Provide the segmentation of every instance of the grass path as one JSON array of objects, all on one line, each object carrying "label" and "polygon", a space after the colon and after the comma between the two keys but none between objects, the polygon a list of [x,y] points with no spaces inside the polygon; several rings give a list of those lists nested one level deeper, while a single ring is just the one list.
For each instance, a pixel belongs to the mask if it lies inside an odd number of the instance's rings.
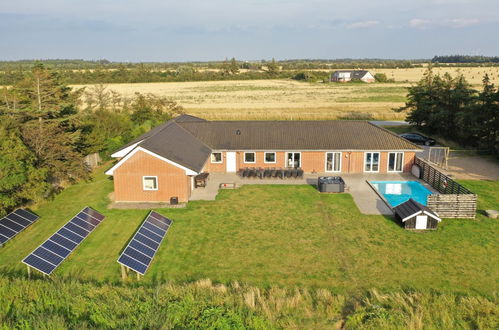
[{"label": "grass path", "polygon": [[[338,292],[363,290],[369,288],[395,289],[402,288],[431,288],[455,292],[476,292],[487,294],[498,290],[499,271],[497,267],[499,251],[497,221],[480,216],[475,220],[444,220],[437,231],[424,233],[406,232],[389,217],[360,215],[350,195],[319,194],[313,187],[306,185],[287,186],[279,185],[248,185],[238,189],[221,191],[216,201],[192,201],[186,209],[162,209],[158,211],[172,218],[175,222],[143,281],[186,281],[209,278],[217,282],[241,281],[256,285],[270,286],[275,284],[289,287],[298,285],[327,287]],[[26,273],[20,261],[71,217],[85,206],[90,205],[105,214],[107,218],[60,267],[53,276],[67,276],[102,281],[118,281],[120,273],[116,258],[147,214],[148,210],[107,210],[107,196],[112,190],[112,182],[99,170],[93,181],[72,186],[51,201],[39,206],[34,210],[42,217],[39,221],[0,250],[0,270]],[[498,182],[471,181],[464,183],[481,195],[479,209],[499,205]]]}]

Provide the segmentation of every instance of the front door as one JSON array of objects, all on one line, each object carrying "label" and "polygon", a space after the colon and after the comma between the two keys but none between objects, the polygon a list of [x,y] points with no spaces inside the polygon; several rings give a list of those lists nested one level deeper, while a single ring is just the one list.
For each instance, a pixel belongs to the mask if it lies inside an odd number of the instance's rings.
[{"label": "front door", "polygon": [[417,216],[416,219],[415,229],[427,229],[427,221],[428,217],[425,215],[423,216]]},{"label": "front door", "polygon": [[237,168],[236,159],[236,152],[226,152],[226,172],[236,172],[236,166]]},{"label": "front door", "polygon": [[301,167],[301,153],[297,152],[287,152],[286,161],[286,167],[291,168],[297,168]]}]

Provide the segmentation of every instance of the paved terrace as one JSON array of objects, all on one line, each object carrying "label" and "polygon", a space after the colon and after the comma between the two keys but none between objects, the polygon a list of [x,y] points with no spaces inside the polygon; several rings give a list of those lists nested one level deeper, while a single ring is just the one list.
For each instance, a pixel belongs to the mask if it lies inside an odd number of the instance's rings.
[{"label": "paved terrace", "polygon": [[[341,174],[340,176],[344,179],[346,186],[346,192],[351,194],[361,213],[371,215],[391,215],[393,214],[389,207],[385,204],[377,194],[366,182],[366,180],[415,180],[422,182],[410,174],[406,173],[382,174]],[[247,184],[307,184],[316,186],[318,177],[321,176],[333,176],[336,174],[328,173],[305,174],[303,178],[287,178],[283,179],[275,178],[240,178],[237,174],[225,173],[211,173],[208,179],[206,187],[197,188],[193,190],[190,200],[214,200],[219,190],[220,183],[235,183],[237,187]],[[426,187],[433,191],[433,189],[424,183]]]}]

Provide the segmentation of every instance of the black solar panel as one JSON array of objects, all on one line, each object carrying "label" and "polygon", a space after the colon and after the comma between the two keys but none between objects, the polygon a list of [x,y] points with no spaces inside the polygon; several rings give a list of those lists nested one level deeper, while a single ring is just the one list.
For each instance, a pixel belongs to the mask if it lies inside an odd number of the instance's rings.
[{"label": "black solar panel", "polygon": [[29,266],[34,268],[49,276],[97,226],[105,217],[103,215],[87,206],[47,240],[36,249],[22,261]]},{"label": "black solar panel", "polygon": [[21,209],[19,209],[0,219],[0,245],[4,244],[22,231],[34,222],[40,217],[28,211]]},{"label": "black solar panel", "polygon": [[143,275],[144,275],[150,265],[151,262],[173,221],[154,211],[151,211],[141,226],[118,259],[118,263],[119,263]]}]

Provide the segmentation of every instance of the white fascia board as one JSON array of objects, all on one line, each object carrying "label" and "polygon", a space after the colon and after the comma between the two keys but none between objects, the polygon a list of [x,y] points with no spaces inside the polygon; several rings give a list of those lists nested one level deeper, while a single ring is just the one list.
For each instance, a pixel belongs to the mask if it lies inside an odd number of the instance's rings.
[{"label": "white fascia board", "polygon": [[139,151],[142,151],[152,156],[168,163],[184,170],[187,176],[188,175],[195,175],[200,174],[181,165],[150,151],[141,147],[137,147],[132,151],[130,152],[109,170],[104,173],[107,175],[114,175],[114,171],[135,154]]},{"label": "white fascia board", "polygon": [[402,218],[402,222],[404,222],[413,217],[421,214],[422,213],[424,212],[420,210],[421,211],[415,212],[416,213],[410,215],[403,219]]},{"label": "white fascia board", "polygon": [[425,214],[431,217],[440,222],[441,220],[441,219],[434,215],[428,212],[424,211],[424,215]]},{"label": "white fascia board", "polygon": [[419,210],[421,211],[419,211],[403,219],[402,218],[402,222],[404,222],[413,217],[418,215],[423,214],[431,217],[440,222],[441,220],[441,219],[434,215],[428,212]]},{"label": "white fascia board", "polygon": [[120,158],[124,157],[138,145],[142,140],[138,142],[127,147],[116,152],[111,155],[112,158]]}]

